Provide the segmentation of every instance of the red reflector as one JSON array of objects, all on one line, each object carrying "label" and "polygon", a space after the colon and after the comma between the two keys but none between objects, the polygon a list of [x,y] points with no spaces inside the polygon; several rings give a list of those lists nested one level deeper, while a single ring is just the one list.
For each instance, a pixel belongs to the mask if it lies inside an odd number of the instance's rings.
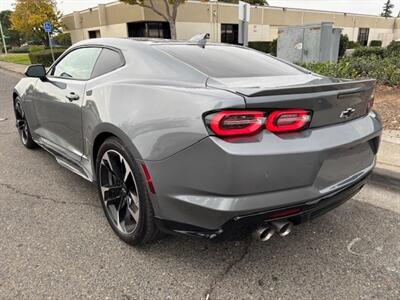
[{"label": "red reflector", "polygon": [[142,169],[145,176],[146,181],[150,191],[151,191],[151,193],[155,194],[155,190],[154,185],[153,185],[151,176],[145,164],[141,164]]},{"label": "red reflector", "polygon": [[209,121],[209,125],[211,129],[216,135],[225,137],[230,136],[245,135],[249,135],[253,134],[257,132],[262,128],[265,121],[264,113],[257,111],[221,111],[211,116],[211,120]]},{"label": "red reflector", "polygon": [[292,209],[288,209],[280,211],[275,212],[268,214],[268,218],[272,218],[270,219],[276,218],[285,217],[297,214],[297,213],[301,212],[301,209],[299,208],[290,208]]},{"label": "red reflector", "polygon": [[304,110],[298,109],[289,109],[287,110],[279,110],[271,112],[267,117],[266,128],[268,130],[271,132],[283,132],[296,131],[302,129],[310,123],[311,117],[310,112]]}]

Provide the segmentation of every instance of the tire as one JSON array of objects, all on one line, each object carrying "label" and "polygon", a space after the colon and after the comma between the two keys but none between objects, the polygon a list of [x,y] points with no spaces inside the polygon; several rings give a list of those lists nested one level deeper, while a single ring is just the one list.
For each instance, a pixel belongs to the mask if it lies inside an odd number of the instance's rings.
[{"label": "tire", "polygon": [[22,143],[25,147],[29,149],[33,149],[38,147],[36,143],[33,141],[28,123],[26,119],[25,112],[24,112],[21,99],[17,97],[14,102],[14,111],[16,119],[16,126]]},{"label": "tire", "polygon": [[125,146],[119,139],[113,137],[106,140],[100,147],[96,160],[96,173],[98,190],[101,203],[105,214],[110,225],[119,238],[131,245],[139,245],[147,243],[157,238],[160,233],[155,223],[153,210],[145,181],[136,162]]}]

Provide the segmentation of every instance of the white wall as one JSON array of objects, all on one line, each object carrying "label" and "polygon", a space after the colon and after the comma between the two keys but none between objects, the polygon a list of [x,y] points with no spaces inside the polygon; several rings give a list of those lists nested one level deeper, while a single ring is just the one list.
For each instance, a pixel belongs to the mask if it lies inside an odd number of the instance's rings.
[{"label": "white wall", "polygon": [[381,40],[382,42],[382,46],[387,46],[393,39],[393,29],[384,29],[370,28],[369,37],[369,39],[368,46],[371,40]]},{"label": "white wall", "polygon": [[248,40],[251,41],[266,41],[270,40],[270,26],[268,25],[253,24],[249,24],[248,36]]},{"label": "white wall", "polygon": [[220,40],[219,34],[218,36],[219,30],[217,30],[217,25],[221,25],[216,23],[215,23],[181,22],[177,22],[176,24],[177,38],[183,40],[187,40],[194,36],[195,35],[201,33],[210,33],[210,40],[214,42],[216,42],[220,41]]},{"label": "white wall", "polygon": [[112,25],[102,26],[100,30],[101,32],[101,37],[127,37],[128,35],[128,33],[127,24],[123,23],[121,24],[116,24]]},{"label": "white wall", "polygon": [[355,42],[357,41],[358,33],[358,28],[356,27],[343,27],[342,34],[347,35],[350,41],[354,41]]}]

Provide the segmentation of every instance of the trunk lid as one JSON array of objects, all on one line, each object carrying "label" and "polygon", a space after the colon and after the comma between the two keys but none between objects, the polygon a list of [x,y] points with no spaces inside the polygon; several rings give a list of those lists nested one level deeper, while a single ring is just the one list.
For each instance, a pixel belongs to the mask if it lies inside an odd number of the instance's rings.
[{"label": "trunk lid", "polygon": [[295,108],[311,110],[313,114],[310,127],[317,127],[340,123],[355,119],[363,116],[368,113],[368,106],[373,97],[373,93],[375,84],[375,80],[350,80],[336,79],[319,76],[315,74],[302,74],[300,75],[274,76],[268,77],[227,78],[209,79],[207,83],[208,86],[222,89],[242,95],[246,102],[246,108],[253,109],[276,109]]}]

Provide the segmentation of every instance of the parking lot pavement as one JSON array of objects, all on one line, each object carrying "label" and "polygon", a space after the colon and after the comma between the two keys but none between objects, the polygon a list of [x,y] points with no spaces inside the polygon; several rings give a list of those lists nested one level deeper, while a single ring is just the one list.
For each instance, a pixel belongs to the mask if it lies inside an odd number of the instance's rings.
[{"label": "parking lot pavement", "polygon": [[353,299],[358,298],[400,299],[400,191],[369,184],[355,198],[328,214],[311,222],[295,227],[292,234],[285,238],[274,237],[270,242],[261,243],[250,240],[231,242],[214,243],[199,239],[180,237],[166,237],[157,242],[139,249],[128,246],[117,238],[107,223],[99,203],[95,187],[58,165],[52,157],[43,150],[29,151],[20,144],[14,124],[10,99],[13,87],[18,79],[15,74],[0,71],[0,116],[9,118],[0,124],[0,299],[29,298],[38,299],[51,298],[74,299],[78,298],[125,299],[159,298],[166,299],[243,299],[278,298],[282,299],[339,298]]}]

